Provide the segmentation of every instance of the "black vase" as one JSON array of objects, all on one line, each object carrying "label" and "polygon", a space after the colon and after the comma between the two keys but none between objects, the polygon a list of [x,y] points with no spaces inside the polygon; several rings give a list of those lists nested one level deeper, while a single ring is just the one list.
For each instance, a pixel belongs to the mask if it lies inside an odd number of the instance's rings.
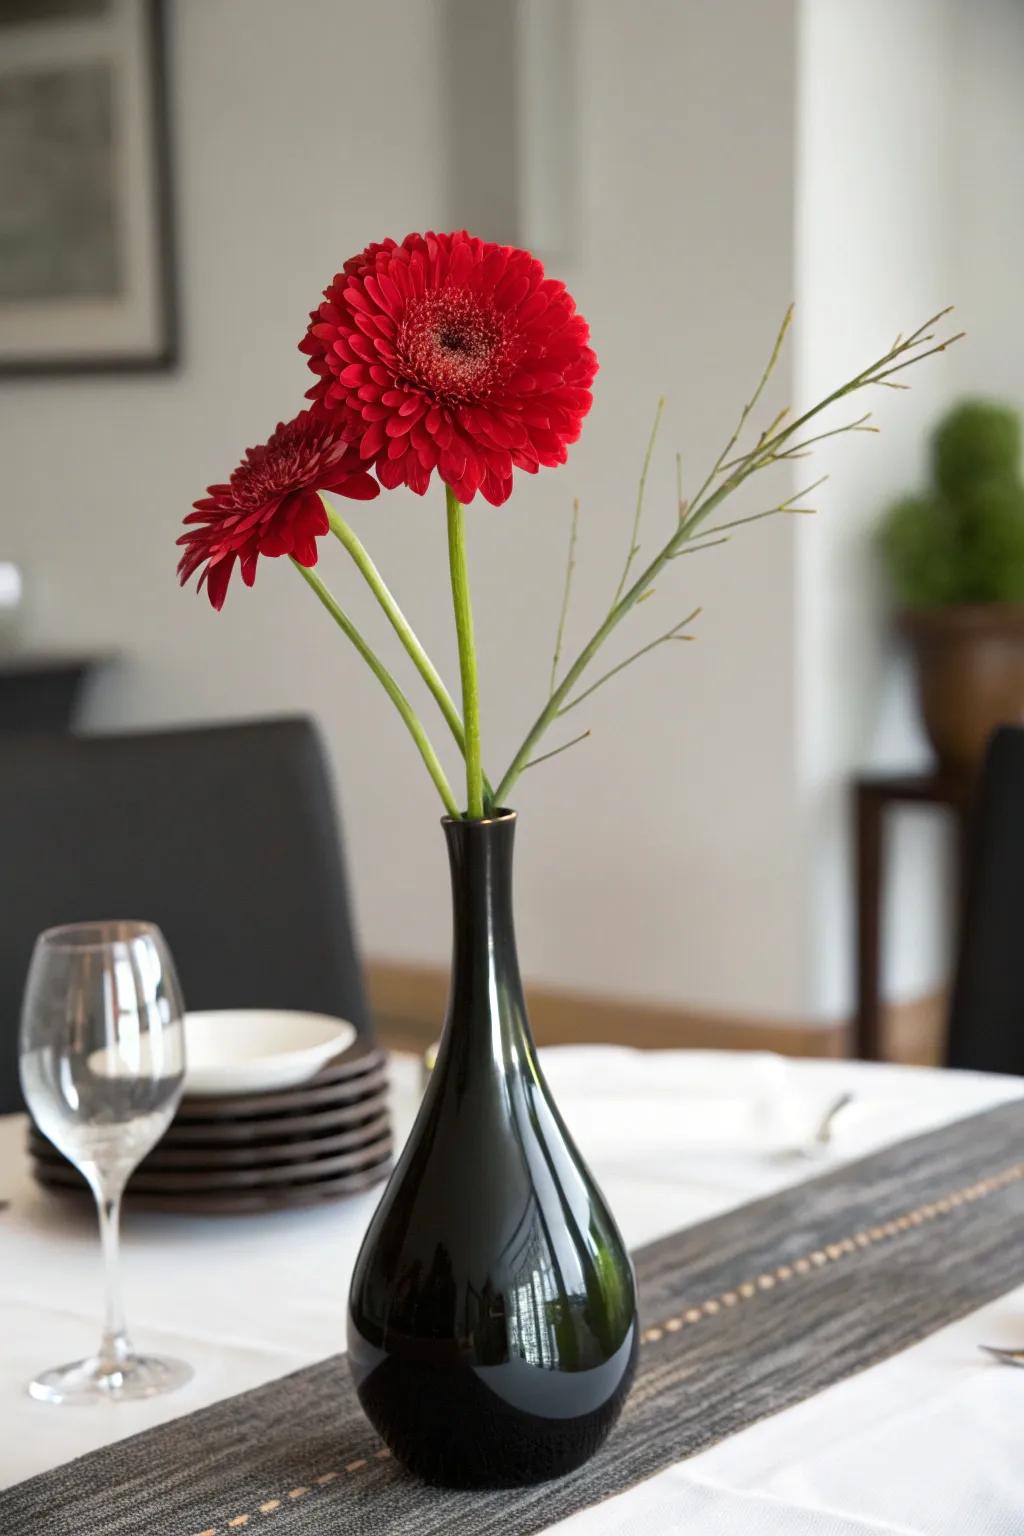
[{"label": "black vase", "polygon": [[617,1419],[633,1377],[638,1340],[632,1264],[609,1210],[569,1136],[540,1070],[526,1013],[515,945],[512,906],[512,858],[516,813],[477,822],[444,820],[453,882],[454,948],[448,1013],[438,1059],[413,1131],[364,1239],[351,1285],[348,1334],[350,1364],[363,1409],[398,1461],[427,1481],[454,1487],[501,1487],[539,1482],[571,1471],[597,1451]]}]

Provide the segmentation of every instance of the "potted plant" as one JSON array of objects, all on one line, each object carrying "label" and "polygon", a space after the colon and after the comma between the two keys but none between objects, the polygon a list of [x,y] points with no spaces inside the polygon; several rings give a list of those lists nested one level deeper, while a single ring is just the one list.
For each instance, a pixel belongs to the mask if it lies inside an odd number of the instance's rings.
[{"label": "potted plant", "polygon": [[963,778],[977,771],[992,731],[1001,724],[1024,722],[1024,480],[1021,475],[1021,426],[1018,414],[1004,404],[970,399],[953,408],[938,425],[932,440],[930,488],[894,503],[880,528],[881,553],[900,607],[899,622],[913,649],[922,719],[943,771]]},{"label": "potted plant", "polygon": [[[596,657],[682,569],[676,559],[726,542],[732,530],[762,517],[809,511],[802,491],[745,516],[722,516],[740,486],[841,432],[866,430],[867,416],[819,431],[819,414],[949,346],[927,322],[817,403],[795,413],[784,409],[756,431],[754,417],[791,320],[787,313],[761,380],[703,481],[684,498],[681,484],[652,543],[642,525],[652,434],[630,519],[620,580],[576,655],[564,648],[577,531],[574,515],[549,686],[508,765],[494,773],[485,748],[467,553],[468,531],[528,537],[527,527],[497,520],[518,476],[561,466],[583,427],[599,362],[572,296],[531,254],[456,232],[375,243],[345,263],[317,305],[300,345],[315,376],[309,407],[248,453],[226,482],[212,486],[187,518],[179,571],[183,583],[195,574],[214,607],[221,608],[234,570],[251,587],[261,559],[286,556],[387,693],[438,791],[452,875],[454,947],[448,1014],[435,1069],[410,1138],[366,1233],[349,1296],[349,1359],[363,1406],[396,1458],[426,1479],[454,1486],[528,1484],[570,1471],[596,1452],[621,1410],[641,1344],[631,1263],[610,1211],[561,1120],[533,1046],[517,960],[512,910],[513,791],[524,773],[589,735],[586,730],[548,746],[551,727],[655,647],[684,637],[696,610],[600,671]],[[436,537],[447,536],[452,608],[459,655],[460,708],[347,516],[348,506],[399,486],[434,495]],[[319,573],[319,540],[337,539],[352,566],[342,574],[367,584],[452,739],[442,744],[461,771],[460,789],[416,706]]]}]

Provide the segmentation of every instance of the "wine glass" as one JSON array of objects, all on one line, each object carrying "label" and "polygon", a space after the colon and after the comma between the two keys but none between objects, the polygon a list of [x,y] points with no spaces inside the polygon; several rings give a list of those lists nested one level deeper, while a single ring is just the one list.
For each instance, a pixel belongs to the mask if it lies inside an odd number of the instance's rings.
[{"label": "wine glass", "polygon": [[183,1002],[172,958],[160,930],[154,924],[136,921],[110,921],[52,928],[39,935],[32,955],[23,1002],[20,1044],[20,1076],[25,1099],[41,1131],[85,1176],[96,1199],[105,1266],[106,1318],[98,1352],[89,1358],[45,1372],[28,1386],[31,1397],[51,1403],[73,1404],[147,1397],[172,1390],[191,1378],[191,1367],[179,1361],[136,1354],[126,1333],[118,1270],[120,1196],[131,1173],[168,1127],[182,1095],[185,1061]]}]

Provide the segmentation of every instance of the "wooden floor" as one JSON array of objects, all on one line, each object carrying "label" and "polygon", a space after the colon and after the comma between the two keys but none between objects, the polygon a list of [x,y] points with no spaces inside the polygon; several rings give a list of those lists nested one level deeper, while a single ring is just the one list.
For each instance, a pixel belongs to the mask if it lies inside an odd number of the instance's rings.
[{"label": "wooden floor", "polygon": [[[700,1048],[773,1051],[792,1056],[841,1057],[848,1054],[849,1029],[840,1024],[817,1025],[720,1015],[666,1005],[589,995],[527,984],[527,994],[534,1034],[540,1044],[599,1043],[627,1044],[641,1049]],[[371,1005],[379,1036],[391,1048],[421,1053],[439,1037],[447,1000],[448,973],[436,968],[378,963],[368,966]],[[942,1061],[947,996],[938,993],[921,999],[888,1007],[886,1021],[886,1058],[907,1064],[932,1065]]]}]

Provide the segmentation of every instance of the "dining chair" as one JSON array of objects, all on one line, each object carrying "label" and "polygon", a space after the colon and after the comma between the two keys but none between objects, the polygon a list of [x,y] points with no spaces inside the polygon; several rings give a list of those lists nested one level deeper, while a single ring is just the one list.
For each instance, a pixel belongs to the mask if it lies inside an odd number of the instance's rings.
[{"label": "dining chair", "polygon": [[82,737],[0,736],[0,1113],[19,1108],[17,1033],[20,999],[34,939],[43,928],[81,920],[132,917],[153,920],[163,929],[176,961],[188,1006],[195,1010],[256,1007],[320,1012],[347,1018],[366,1034],[369,1024],[334,801],[320,738],[311,720],[295,718],[141,734]]},{"label": "dining chair", "polygon": [[991,740],[977,789],[970,827],[967,876],[959,956],[954,985],[947,1042],[947,1064],[953,1067],[1024,1075],[1024,727],[1009,726],[998,729]]}]

